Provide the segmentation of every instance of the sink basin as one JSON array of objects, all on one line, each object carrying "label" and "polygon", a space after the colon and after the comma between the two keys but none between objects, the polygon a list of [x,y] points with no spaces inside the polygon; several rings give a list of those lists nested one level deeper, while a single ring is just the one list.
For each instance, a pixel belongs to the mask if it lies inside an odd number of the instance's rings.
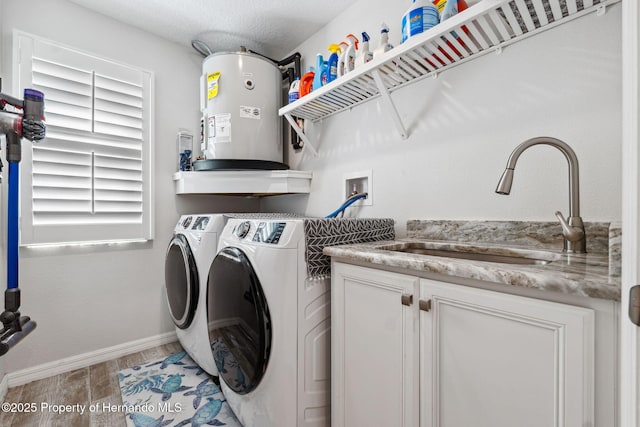
[{"label": "sink basin", "polygon": [[405,253],[450,258],[499,263],[529,265],[544,265],[560,258],[558,254],[544,253],[535,251],[519,250],[503,248],[468,246],[452,246],[450,243],[445,245],[432,242],[409,242],[399,244],[386,246],[378,248],[379,249]]}]

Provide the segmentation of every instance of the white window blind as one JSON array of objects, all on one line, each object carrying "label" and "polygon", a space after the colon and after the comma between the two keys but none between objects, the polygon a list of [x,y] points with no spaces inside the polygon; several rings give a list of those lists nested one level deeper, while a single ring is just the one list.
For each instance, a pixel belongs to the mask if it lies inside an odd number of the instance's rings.
[{"label": "white window blind", "polygon": [[149,72],[109,61],[21,33],[16,36],[19,54],[19,88],[32,87],[45,93],[46,140],[35,144],[23,142],[21,201],[21,244],[45,244],[92,241],[136,240],[152,238],[151,207],[151,98],[152,76]]}]

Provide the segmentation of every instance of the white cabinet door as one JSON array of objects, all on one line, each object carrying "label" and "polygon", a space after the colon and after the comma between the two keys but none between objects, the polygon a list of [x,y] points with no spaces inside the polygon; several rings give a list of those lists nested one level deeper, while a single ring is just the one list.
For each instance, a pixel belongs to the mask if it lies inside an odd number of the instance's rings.
[{"label": "white cabinet door", "polygon": [[524,427],[555,426],[578,427],[594,425],[594,314],[593,310],[457,285],[420,279],[420,298],[424,301],[431,300],[430,311],[420,311],[420,413],[421,427],[458,427],[463,426],[486,427]]},{"label": "white cabinet door", "polygon": [[418,279],[410,276],[380,271],[333,262],[332,274],[332,427],[384,426],[403,427],[418,427],[418,401],[417,316],[415,301],[418,290]]}]

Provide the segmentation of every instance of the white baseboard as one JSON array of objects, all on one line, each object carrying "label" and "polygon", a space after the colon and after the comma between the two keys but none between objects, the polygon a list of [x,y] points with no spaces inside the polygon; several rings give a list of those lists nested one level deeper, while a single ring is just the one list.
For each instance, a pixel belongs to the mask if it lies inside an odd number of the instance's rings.
[{"label": "white baseboard", "polygon": [[96,364],[148,349],[157,346],[176,341],[177,339],[175,331],[122,344],[70,357],[14,372],[9,373],[5,375],[0,386],[0,396],[4,397],[8,388],[28,383],[34,381]]}]

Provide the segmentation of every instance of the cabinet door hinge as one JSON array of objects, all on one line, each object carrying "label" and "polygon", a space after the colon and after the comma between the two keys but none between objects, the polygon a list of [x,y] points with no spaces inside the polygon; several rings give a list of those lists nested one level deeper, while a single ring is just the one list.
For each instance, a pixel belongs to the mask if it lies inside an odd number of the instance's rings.
[{"label": "cabinet door hinge", "polygon": [[640,285],[636,285],[630,289],[629,302],[629,317],[632,323],[640,327]]},{"label": "cabinet door hinge", "polygon": [[419,300],[419,309],[423,311],[429,312],[431,310],[431,306],[432,304],[431,299],[427,300]]},{"label": "cabinet door hinge", "polygon": [[401,303],[406,306],[410,306],[412,304],[413,300],[413,296],[410,294],[404,294],[402,295],[401,296]]}]

